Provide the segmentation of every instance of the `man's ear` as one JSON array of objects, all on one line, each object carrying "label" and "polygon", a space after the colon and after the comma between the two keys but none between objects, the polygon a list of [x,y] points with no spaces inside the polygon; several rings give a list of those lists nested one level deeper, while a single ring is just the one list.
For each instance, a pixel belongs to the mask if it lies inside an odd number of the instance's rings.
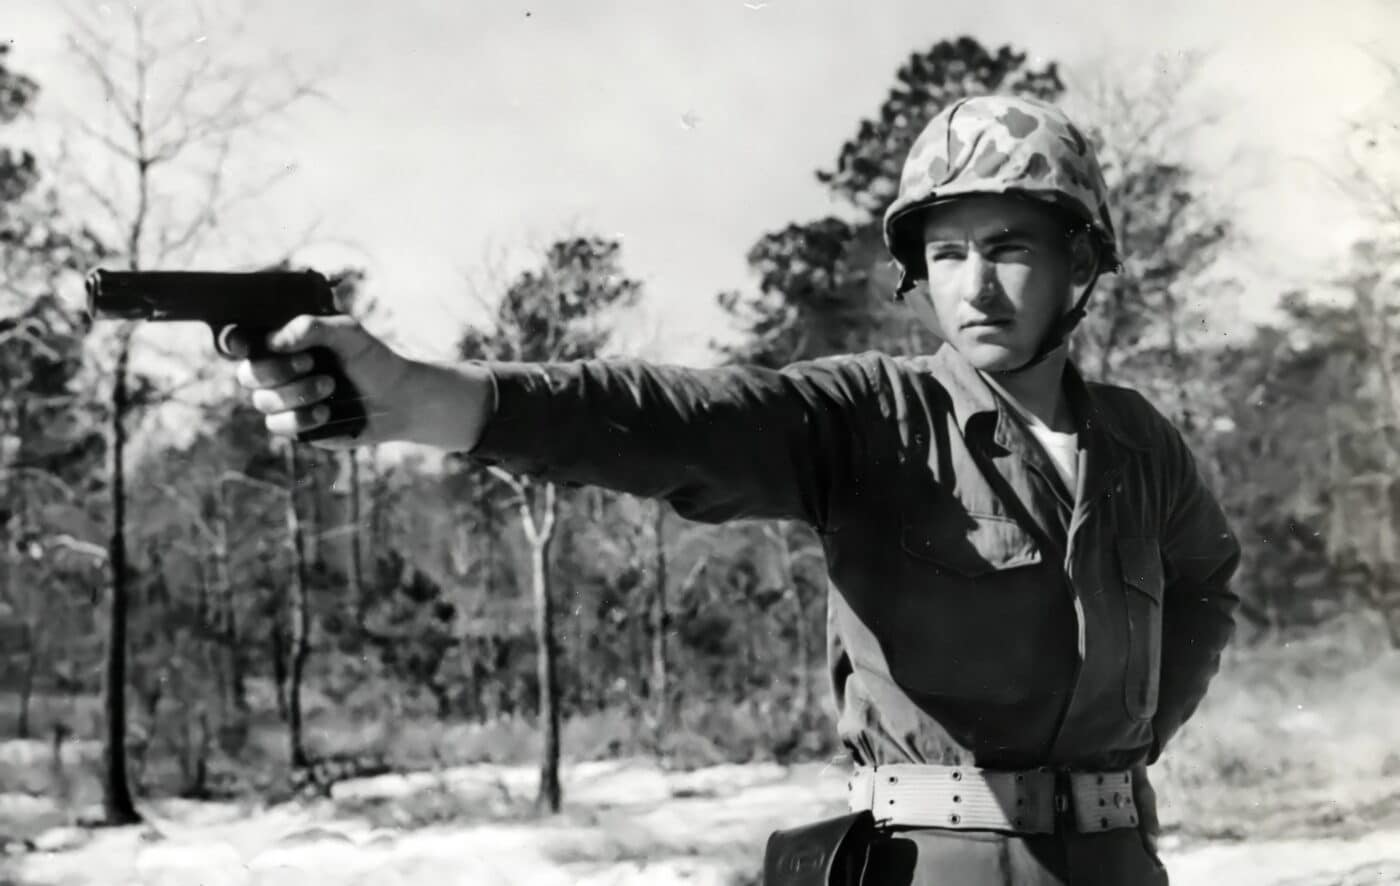
[{"label": "man's ear", "polygon": [[1072,233],[1070,240],[1070,253],[1072,282],[1077,286],[1087,285],[1098,270],[1099,256],[1091,233],[1083,228]]}]

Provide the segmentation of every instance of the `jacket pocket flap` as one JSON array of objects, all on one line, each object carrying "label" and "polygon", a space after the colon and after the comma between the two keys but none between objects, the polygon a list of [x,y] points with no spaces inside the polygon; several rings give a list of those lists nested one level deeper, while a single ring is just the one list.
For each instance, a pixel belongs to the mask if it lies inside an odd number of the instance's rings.
[{"label": "jacket pocket flap", "polygon": [[965,515],[960,521],[961,525],[932,521],[905,524],[902,530],[902,546],[907,553],[936,564],[946,570],[968,577],[976,577],[994,572],[1042,562],[1042,556],[1031,535],[1013,520],[1001,517]]},{"label": "jacket pocket flap", "polygon": [[1157,603],[1161,602],[1164,582],[1160,551],[1157,539],[1148,537],[1125,537],[1117,540],[1122,580],[1124,584],[1148,596]]}]

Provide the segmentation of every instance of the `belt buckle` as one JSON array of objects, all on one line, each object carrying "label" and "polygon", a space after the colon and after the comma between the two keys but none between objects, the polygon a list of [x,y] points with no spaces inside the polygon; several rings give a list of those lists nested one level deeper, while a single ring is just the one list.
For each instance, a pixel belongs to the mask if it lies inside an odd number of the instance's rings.
[{"label": "belt buckle", "polygon": [[1053,806],[1055,814],[1057,830],[1064,829],[1074,830],[1072,826],[1074,814],[1072,777],[1068,770],[1058,769],[1054,772]]}]

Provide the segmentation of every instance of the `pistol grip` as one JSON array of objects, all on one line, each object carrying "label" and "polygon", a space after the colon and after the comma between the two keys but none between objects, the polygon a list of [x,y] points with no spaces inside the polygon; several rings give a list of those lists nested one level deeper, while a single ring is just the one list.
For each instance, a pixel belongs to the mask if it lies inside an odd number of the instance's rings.
[{"label": "pistol grip", "polygon": [[345,373],[336,354],[328,348],[317,346],[309,350],[314,362],[312,373],[329,375],[335,382],[334,391],[325,403],[331,413],[326,421],[317,427],[299,433],[296,440],[303,442],[334,438],[355,439],[362,433],[367,423],[367,414],[364,407],[364,398]]},{"label": "pistol grip", "polygon": [[[335,383],[334,392],[322,403],[330,409],[329,419],[315,427],[301,432],[295,437],[299,443],[334,438],[356,439],[368,423],[362,395],[346,375],[336,354],[328,348],[316,346],[307,350],[314,362],[309,375],[323,374],[332,378]],[[256,359],[274,355],[265,345],[266,336],[275,329],[239,325],[238,330],[247,340],[250,350],[246,357]],[[214,331],[217,351],[226,356],[232,356],[226,343],[233,326]]]}]

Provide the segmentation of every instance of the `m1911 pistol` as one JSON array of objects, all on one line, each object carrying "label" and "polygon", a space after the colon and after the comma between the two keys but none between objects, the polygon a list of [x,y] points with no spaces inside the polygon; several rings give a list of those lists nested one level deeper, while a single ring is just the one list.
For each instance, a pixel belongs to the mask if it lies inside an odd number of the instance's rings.
[{"label": "m1911 pistol", "polygon": [[[213,333],[215,346],[221,355],[234,358],[228,346],[228,334],[236,327],[253,351],[245,356],[253,358],[271,355],[265,343],[266,335],[300,314],[324,316],[340,314],[330,282],[316,271],[204,272],[178,271],[114,271],[97,269],[85,278],[89,315],[94,319],[154,321],[198,321],[207,324]],[[298,434],[297,439],[303,442],[329,438],[355,438],[362,432],[367,420],[362,397],[346,376],[333,351],[315,346],[310,352],[315,362],[311,372],[331,376],[336,388],[325,404],[329,409],[328,421]]]}]

